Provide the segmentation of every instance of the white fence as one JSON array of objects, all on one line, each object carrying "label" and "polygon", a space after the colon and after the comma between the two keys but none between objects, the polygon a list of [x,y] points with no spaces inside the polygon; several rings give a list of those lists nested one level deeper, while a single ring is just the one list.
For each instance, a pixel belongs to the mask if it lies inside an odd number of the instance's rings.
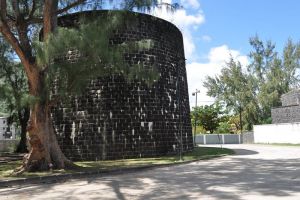
[{"label": "white fence", "polygon": [[246,132],[248,133],[238,134],[201,134],[196,136],[196,144],[234,144],[249,143],[253,143],[253,133],[251,132]]},{"label": "white fence", "polygon": [[254,142],[257,143],[283,143],[300,144],[300,123],[283,123],[279,124],[258,125],[254,125]]},{"label": "white fence", "polygon": [[241,143],[241,139],[240,135],[236,134],[203,134],[201,135],[197,135],[196,138],[196,144],[239,144]]}]

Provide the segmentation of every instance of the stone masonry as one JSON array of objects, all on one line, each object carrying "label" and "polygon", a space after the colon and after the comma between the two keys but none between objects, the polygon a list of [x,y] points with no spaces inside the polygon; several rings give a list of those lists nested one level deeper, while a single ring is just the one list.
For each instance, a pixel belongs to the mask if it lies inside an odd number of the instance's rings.
[{"label": "stone masonry", "polygon": [[[79,97],[73,97],[70,104],[62,104],[54,109],[52,113],[59,143],[66,156],[72,160],[97,160],[131,158],[157,156],[172,154],[178,154],[181,144],[182,135],[182,148],[184,152],[192,150],[193,146],[188,93],[182,35],[176,26],[166,21],[149,15],[126,12],[124,18],[135,17],[138,23],[128,23],[125,29],[119,30],[111,37],[111,44],[119,44],[125,41],[138,41],[144,39],[151,39],[154,43],[154,47],[148,50],[144,50],[134,53],[130,52],[123,57],[127,62],[132,63],[142,62],[145,67],[155,66],[159,73],[159,79],[150,87],[141,80],[137,80],[129,82],[120,75],[113,75],[106,77],[99,76],[98,80],[93,80],[83,95]],[[71,26],[78,20],[81,15],[90,16],[91,11],[62,17],[60,21],[60,26]],[[105,16],[108,11],[97,11],[97,15]]]},{"label": "stone masonry", "polygon": [[300,104],[299,106],[300,100],[300,90],[294,90],[286,94],[282,95],[281,99],[282,103],[282,107],[274,108],[271,110],[272,122],[273,123],[283,123],[300,122]]}]

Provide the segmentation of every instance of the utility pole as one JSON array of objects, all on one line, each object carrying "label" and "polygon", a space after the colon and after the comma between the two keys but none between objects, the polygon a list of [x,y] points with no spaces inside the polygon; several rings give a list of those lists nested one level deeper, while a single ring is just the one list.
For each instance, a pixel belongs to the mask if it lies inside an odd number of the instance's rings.
[{"label": "utility pole", "polygon": [[196,91],[191,94],[196,97],[195,106],[194,111],[195,109],[195,117],[194,132],[194,146],[196,146],[196,133],[197,123],[198,113],[196,113],[197,105],[197,94],[200,93],[200,90],[196,89]]}]

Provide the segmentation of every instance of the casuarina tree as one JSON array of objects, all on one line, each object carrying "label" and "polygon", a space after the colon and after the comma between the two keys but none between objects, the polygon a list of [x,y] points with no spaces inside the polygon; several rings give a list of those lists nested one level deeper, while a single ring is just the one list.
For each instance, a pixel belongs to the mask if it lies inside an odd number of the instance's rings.
[{"label": "casuarina tree", "polygon": [[[28,81],[28,89],[31,97],[30,116],[29,122],[27,128],[31,150],[24,158],[23,166],[18,169],[17,174],[24,171],[43,170],[47,170],[53,168],[65,168],[75,166],[72,162],[65,157],[58,144],[50,115],[51,107],[58,101],[57,97],[79,91],[98,73],[117,72],[132,73],[123,69],[122,56],[122,51],[130,46],[138,47],[138,44],[122,44],[116,47],[110,47],[108,37],[121,23],[118,22],[123,18],[113,14],[109,20],[96,19],[92,22],[88,23],[82,23],[75,29],[58,28],[58,18],[62,15],[79,10],[94,9],[99,9],[103,5],[109,2],[119,7],[131,10],[135,8],[140,9],[150,8],[155,2],[150,0],[109,1],[65,0],[13,0],[9,1],[5,0],[0,0],[0,32],[7,42],[13,49],[21,62]],[[60,57],[66,56],[71,52],[77,51],[78,58],[75,65]],[[55,90],[57,85],[61,84],[54,96],[51,92],[54,87]],[[141,43],[142,48],[148,45],[149,40]],[[38,36],[42,26],[42,36]],[[39,37],[42,41],[37,41]]]},{"label": "casuarina tree", "polygon": [[26,130],[27,122],[29,118],[29,105],[27,80],[21,64],[14,60],[14,53],[9,45],[0,37],[0,94],[1,92],[0,100],[4,106],[2,107],[6,112],[9,117],[8,123],[16,123],[21,129],[21,138],[16,150],[16,152],[23,153],[27,152],[26,139]]}]

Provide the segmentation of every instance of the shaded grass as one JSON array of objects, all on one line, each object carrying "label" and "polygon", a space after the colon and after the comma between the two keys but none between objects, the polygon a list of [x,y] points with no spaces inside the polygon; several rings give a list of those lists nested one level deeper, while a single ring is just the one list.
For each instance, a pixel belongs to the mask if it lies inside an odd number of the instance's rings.
[{"label": "shaded grass", "polygon": [[108,170],[129,168],[153,165],[170,164],[187,162],[195,160],[200,160],[207,159],[229,155],[234,154],[234,150],[224,148],[206,147],[197,147],[191,152],[185,153],[183,156],[183,161],[179,161],[178,155],[149,158],[126,159],[118,160],[94,161],[89,161],[75,162],[75,164],[79,166],[77,170],[57,170],[42,172],[26,172],[16,177],[11,175],[11,174],[16,167],[20,166],[22,161],[13,161],[6,163],[0,163],[0,180],[14,179],[19,178],[35,177],[53,175],[65,174],[70,173],[83,172],[97,170]]}]

